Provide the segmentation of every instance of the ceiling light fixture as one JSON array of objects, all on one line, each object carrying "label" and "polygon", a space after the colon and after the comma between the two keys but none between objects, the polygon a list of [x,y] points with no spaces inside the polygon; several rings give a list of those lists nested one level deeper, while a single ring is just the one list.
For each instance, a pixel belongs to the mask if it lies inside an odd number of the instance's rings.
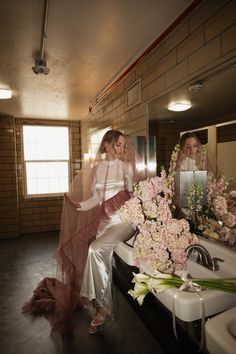
[{"label": "ceiling light fixture", "polygon": [[0,89],[0,99],[8,99],[12,98],[12,94],[11,90],[7,89]]},{"label": "ceiling light fixture", "polygon": [[169,110],[179,112],[179,111],[183,111],[187,110],[191,108],[191,103],[187,102],[176,102],[178,103],[173,103],[169,104],[168,109]]}]

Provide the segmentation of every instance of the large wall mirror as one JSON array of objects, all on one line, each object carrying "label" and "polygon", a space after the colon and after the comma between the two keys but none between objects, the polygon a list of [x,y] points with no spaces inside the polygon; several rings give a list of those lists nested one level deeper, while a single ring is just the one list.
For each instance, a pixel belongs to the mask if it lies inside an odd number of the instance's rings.
[{"label": "large wall mirror", "polygon": [[[230,177],[234,177],[234,183],[233,187],[236,188],[236,165],[235,161],[236,143],[236,62],[230,62],[222,65],[178,87],[148,104],[148,151],[147,151],[149,171],[149,175],[159,174],[161,165],[168,169],[171,153],[174,147],[178,142],[181,132],[188,131],[197,131],[199,138],[203,144],[208,143],[209,156],[218,173],[223,173]],[[176,112],[168,110],[169,103],[184,101],[191,102],[192,107],[186,111]]]}]

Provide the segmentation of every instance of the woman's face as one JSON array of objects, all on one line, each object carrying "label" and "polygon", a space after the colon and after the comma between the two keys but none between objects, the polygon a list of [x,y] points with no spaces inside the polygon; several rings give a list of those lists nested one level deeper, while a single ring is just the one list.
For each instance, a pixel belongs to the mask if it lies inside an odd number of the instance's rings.
[{"label": "woman's face", "polygon": [[196,158],[197,153],[198,151],[198,147],[199,147],[198,143],[195,138],[191,137],[186,140],[184,147],[184,151],[187,156],[193,159]]},{"label": "woman's face", "polygon": [[126,140],[124,136],[122,135],[120,135],[118,139],[115,143],[105,143],[107,154],[106,152],[106,156],[107,160],[121,159],[124,156],[126,144]]}]

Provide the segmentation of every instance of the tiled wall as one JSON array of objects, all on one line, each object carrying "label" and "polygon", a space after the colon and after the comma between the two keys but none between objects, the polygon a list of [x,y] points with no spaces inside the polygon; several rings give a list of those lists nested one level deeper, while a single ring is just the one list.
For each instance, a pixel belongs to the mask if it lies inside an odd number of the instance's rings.
[{"label": "tiled wall", "polygon": [[16,147],[15,143],[16,137],[15,129],[14,118],[10,117],[0,117],[0,238],[5,237],[14,237],[18,235],[18,226],[19,222],[18,215],[18,194],[17,179],[16,156]]},{"label": "tiled wall", "polygon": [[62,197],[35,198],[25,198],[24,193],[23,161],[21,128],[23,123],[28,124],[36,124],[65,125],[70,127],[71,137],[71,174],[73,177],[80,167],[81,161],[81,149],[80,122],[61,121],[31,120],[16,119],[5,117],[0,117],[0,141],[1,147],[0,154],[1,158],[0,163],[0,193],[1,197],[0,202],[0,238],[15,237],[24,234],[59,230],[62,204]]},{"label": "tiled wall", "polygon": [[[236,55],[236,0],[203,0],[163,41],[150,53],[114,88],[98,103],[94,106],[86,120],[82,122],[82,128],[83,136],[88,136],[89,130],[104,127],[110,124],[115,128],[125,130],[126,134],[146,135],[147,129],[147,106],[149,102],[162,96],[185,83],[189,82],[219,65],[227,61],[232,61]],[[126,110],[125,99],[125,92],[128,86],[140,78],[142,85],[142,102],[138,105],[130,110]],[[86,150],[86,139],[82,143],[84,152]]]}]

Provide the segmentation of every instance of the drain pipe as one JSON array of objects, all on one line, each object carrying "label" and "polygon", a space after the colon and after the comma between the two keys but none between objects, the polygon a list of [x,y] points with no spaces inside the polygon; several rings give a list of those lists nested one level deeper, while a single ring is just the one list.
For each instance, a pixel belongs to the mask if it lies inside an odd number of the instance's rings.
[{"label": "drain pipe", "polygon": [[43,29],[42,34],[41,47],[40,56],[40,60],[43,61],[44,52],[45,46],[45,40],[47,36],[47,32],[46,34],[47,28],[48,14],[49,4],[49,0],[45,0],[44,13]]},{"label": "drain pipe", "polygon": [[47,28],[48,13],[49,5],[49,0],[45,0],[44,9],[44,16],[42,33],[41,44],[40,54],[40,58],[35,60],[35,66],[32,67],[33,72],[36,74],[42,74],[47,75],[50,71],[46,64],[46,60],[44,60],[45,38],[46,40],[47,34],[46,32]]}]

